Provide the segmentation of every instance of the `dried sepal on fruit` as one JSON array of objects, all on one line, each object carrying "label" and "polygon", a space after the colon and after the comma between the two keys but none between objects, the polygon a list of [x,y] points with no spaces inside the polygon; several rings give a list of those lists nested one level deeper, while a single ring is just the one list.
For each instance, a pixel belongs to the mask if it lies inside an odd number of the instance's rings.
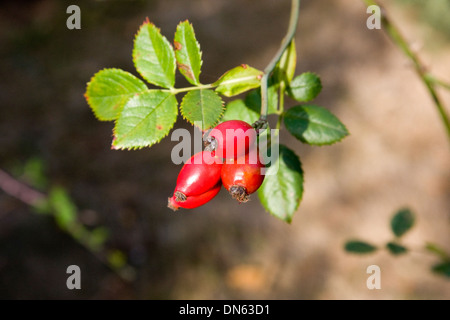
[{"label": "dried sepal on fruit", "polygon": [[256,192],[263,182],[264,176],[262,169],[266,166],[261,162],[257,150],[251,150],[248,154],[244,155],[233,161],[228,161],[223,164],[221,174],[221,179],[224,186],[233,198],[240,202],[246,202],[250,199],[250,194]]}]

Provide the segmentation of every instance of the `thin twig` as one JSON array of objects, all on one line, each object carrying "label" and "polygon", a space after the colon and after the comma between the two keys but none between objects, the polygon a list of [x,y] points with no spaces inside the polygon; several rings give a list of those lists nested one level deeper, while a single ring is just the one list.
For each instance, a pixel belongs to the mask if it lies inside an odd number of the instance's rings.
[{"label": "thin twig", "polygon": [[47,198],[45,194],[40,192],[17,180],[4,171],[0,169],[0,187],[4,192],[17,199],[31,206],[35,206],[42,202]]},{"label": "thin twig", "polygon": [[450,118],[446,111],[444,106],[435,88],[436,82],[431,79],[426,68],[419,58],[410,47],[405,38],[387,15],[385,9],[375,0],[363,0],[367,6],[375,5],[382,8],[381,22],[384,28],[393,41],[413,63],[416,72],[426,87],[440,116],[446,130],[449,141],[450,141]]},{"label": "thin twig", "polygon": [[[36,207],[44,203],[48,203],[49,197],[45,194],[36,190],[24,183],[11,176],[11,175],[0,169],[0,189],[9,195],[32,207]],[[122,280],[127,283],[130,281],[130,276],[133,276],[134,269],[127,265],[121,269],[115,268],[107,259],[103,254],[90,244],[89,240],[84,237],[77,238],[76,236],[80,230],[79,229],[84,227],[79,222],[67,228],[62,229],[80,244],[96,258],[118,276]],[[51,212],[54,216],[55,212]]]}]

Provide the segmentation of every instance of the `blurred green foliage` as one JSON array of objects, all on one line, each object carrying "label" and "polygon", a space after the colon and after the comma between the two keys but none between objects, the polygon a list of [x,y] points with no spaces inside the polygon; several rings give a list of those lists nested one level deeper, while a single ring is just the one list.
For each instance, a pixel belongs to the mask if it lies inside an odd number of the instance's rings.
[{"label": "blurred green foliage", "polygon": [[447,38],[450,39],[450,0],[396,0],[397,3],[410,7],[417,15],[421,20],[428,24]]}]

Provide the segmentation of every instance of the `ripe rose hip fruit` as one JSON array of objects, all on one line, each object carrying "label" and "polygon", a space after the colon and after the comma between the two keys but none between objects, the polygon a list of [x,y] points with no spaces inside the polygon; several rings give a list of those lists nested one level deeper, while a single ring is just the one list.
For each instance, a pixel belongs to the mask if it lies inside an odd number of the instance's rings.
[{"label": "ripe rose hip fruit", "polygon": [[207,151],[215,151],[215,156],[227,159],[236,159],[240,156],[246,154],[256,141],[256,132],[252,126],[246,122],[239,120],[229,120],[218,125],[210,131],[206,138],[205,145]]},{"label": "ripe rose hip fruit", "polygon": [[222,182],[225,188],[228,190],[232,197],[240,202],[248,202],[250,194],[254,193],[259,188],[263,182],[264,176],[261,172],[261,168],[265,167],[260,161],[256,151],[251,151],[251,152],[240,157],[232,163],[224,163],[222,167],[221,176]]},{"label": "ripe rose hip fruit", "polygon": [[221,175],[222,161],[220,158],[214,157],[209,151],[202,151],[192,156],[183,166],[179,173],[174,193],[175,198],[177,202],[185,202],[189,196],[197,196],[202,194],[215,187],[220,180]]},{"label": "ripe rose hip fruit", "polygon": [[185,201],[178,201],[175,195],[168,199],[168,207],[175,211],[179,208],[192,209],[200,206],[208,202],[217,195],[221,188],[222,184],[220,180],[214,187],[199,195],[187,196]]}]

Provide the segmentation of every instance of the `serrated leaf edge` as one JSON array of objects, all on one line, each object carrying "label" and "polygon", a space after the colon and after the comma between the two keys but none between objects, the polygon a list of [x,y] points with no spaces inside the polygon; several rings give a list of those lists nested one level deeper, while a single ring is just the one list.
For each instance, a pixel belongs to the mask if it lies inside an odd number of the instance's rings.
[{"label": "serrated leaf edge", "polygon": [[175,74],[176,72],[176,66],[177,66],[175,54],[173,47],[170,41],[161,33],[161,29],[159,28],[146,17],[145,21],[141,24],[139,28],[134,37],[133,43],[132,58],[134,66],[137,71],[141,76],[144,79],[149,83],[153,85],[154,85],[168,89],[173,89],[174,87],[175,86],[169,87],[165,87],[155,83],[151,81],[145,76],[140,72],[136,64],[136,46],[135,44],[138,36],[141,30],[145,25],[149,25],[153,26],[162,37],[164,41],[168,44],[172,50],[173,56],[175,63]]},{"label": "serrated leaf edge", "polygon": [[[113,140],[111,144],[111,150],[140,150],[147,147],[151,147],[153,145],[158,143],[168,136],[175,123],[178,116],[178,112],[177,112],[174,117],[175,117],[175,121],[173,122],[172,127],[169,128],[166,134],[161,137],[158,141],[151,141],[151,143],[144,145],[139,145],[127,147],[119,147],[114,145],[114,143],[117,139],[116,134],[116,128],[117,122],[120,118],[120,115],[114,122],[115,124],[113,130]],[[170,93],[163,101],[164,101],[170,97]],[[134,95],[137,96],[139,95]]]},{"label": "serrated leaf edge", "polygon": [[[249,80],[256,79],[261,80],[263,75],[263,71],[260,70],[250,66],[247,64],[240,64],[242,65],[233,68],[227,71],[219,77],[220,78],[211,85],[215,86],[218,86],[226,84],[231,84],[235,82],[241,82],[243,78],[245,80]],[[248,68],[251,68],[255,70],[260,72],[260,74],[241,78],[237,78],[230,80],[222,82],[221,82],[230,72],[239,67],[243,68],[244,70]]]},{"label": "serrated leaf edge", "polygon": [[309,102],[315,99],[320,92],[322,91],[323,87],[322,83],[321,78],[316,72],[308,71],[304,72],[303,72],[296,77],[303,75],[304,74],[311,74],[315,76],[319,79],[320,89],[319,93],[314,98],[306,100],[299,100],[295,99],[292,95],[291,89],[291,85],[290,85],[293,79],[294,81],[295,77],[295,74],[292,80],[290,82],[285,93],[294,100],[300,102]]},{"label": "serrated leaf edge", "polygon": [[[230,101],[226,103],[224,107],[224,111],[221,117],[220,123],[222,120],[223,122],[223,117],[224,117],[228,109],[229,105],[230,104],[232,103],[240,100],[244,105],[244,107],[249,113],[251,112],[255,113],[259,118],[259,113],[256,111],[250,108],[246,103],[244,99],[239,99],[239,98]],[[240,119],[232,119],[235,120],[242,120]]]},{"label": "serrated leaf edge", "polygon": [[[221,112],[219,116],[217,121],[212,124],[210,128],[213,128],[214,127],[219,123],[223,116],[225,112],[226,108],[225,107],[224,108],[225,104],[223,100],[218,93],[214,91],[216,90],[206,89],[202,89],[199,91],[204,90],[208,90],[215,93],[220,99],[222,104]],[[197,126],[188,120],[183,111],[184,109],[183,107],[184,103],[184,99],[189,93],[189,92],[184,95],[182,100],[179,106],[180,112],[181,115],[184,120],[190,124],[200,129],[202,131],[210,129],[208,128],[206,128],[204,129]]]},{"label": "serrated leaf edge", "polygon": [[[305,191],[304,187],[305,183],[305,176],[301,160],[300,158],[293,150],[282,144],[279,145],[282,146],[287,149],[292,151],[297,158],[300,164],[300,166],[302,177],[302,191],[298,201],[297,202],[294,211],[292,215],[286,219],[282,219],[281,217],[275,215],[270,209],[266,207],[261,199],[260,200],[261,203],[265,210],[271,215],[289,224],[291,224],[294,216],[300,205],[303,198],[303,195]],[[281,154],[279,154],[280,158]]]},{"label": "serrated leaf edge", "polygon": [[[107,71],[118,71],[118,72],[134,76],[135,77],[145,85],[146,85],[144,81],[131,73],[122,69],[118,68],[103,68],[95,73],[86,84],[86,90],[84,94],[83,95],[85,98],[96,119],[100,121],[114,121],[117,119],[105,119],[99,116],[91,104],[90,98],[92,98],[87,95],[87,93],[91,84],[96,76],[102,72]],[[134,94],[142,94],[148,91],[149,90],[147,86],[147,90],[140,92]],[[134,95],[130,97],[130,100],[133,96],[134,98]],[[120,116],[120,112],[118,116],[119,118]]]},{"label": "serrated leaf edge", "polygon": [[[194,37],[196,45],[199,50],[200,58],[200,68],[198,76],[198,79],[195,78],[195,74],[194,76],[193,83],[188,79],[187,78],[188,76],[183,74],[181,70],[183,68],[180,66],[184,64],[179,63],[177,57],[176,52],[178,51],[174,35],[174,49],[176,61],[177,66],[179,70],[188,81],[192,84],[196,86],[201,85],[200,79],[199,79],[201,72],[201,68],[203,64],[202,56],[203,54],[200,45],[195,36],[195,31],[194,33]],[[194,29],[193,24],[189,22],[190,21],[186,19],[178,24],[175,32],[175,36],[177,34],[179,26],[186,23],[189,24],[193,31],[194,31]],[[188,54],[189,58],[191,57]],[[184,34],[183,32],[183,36],[184,38]]]}]

